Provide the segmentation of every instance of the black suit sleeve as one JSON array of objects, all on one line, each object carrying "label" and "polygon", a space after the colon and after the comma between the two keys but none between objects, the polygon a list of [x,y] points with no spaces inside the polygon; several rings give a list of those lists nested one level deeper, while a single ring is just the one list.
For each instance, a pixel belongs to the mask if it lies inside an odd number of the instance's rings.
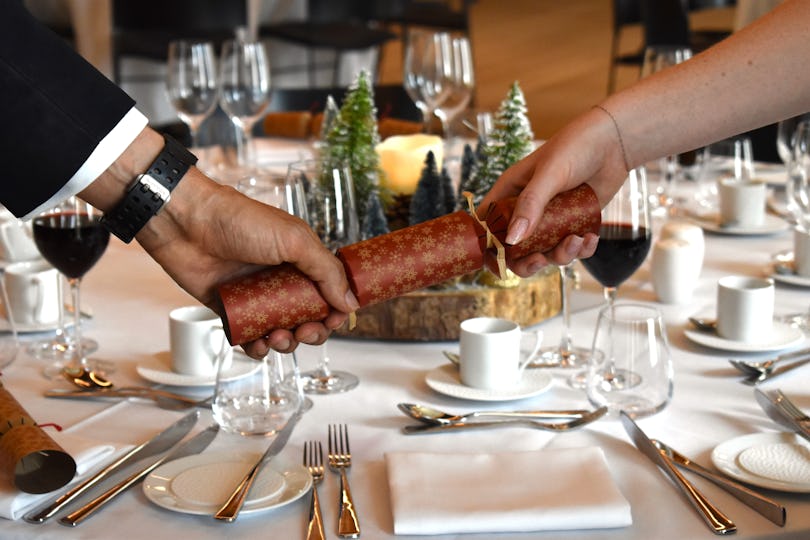
[{"label": "black suit sleeve", "polygon": [[23,6],[21,0],[0,0],[0,161],[2,165],[0,183],[0,202],[16,215],[24,215],[46,201],[70,179],[100,142],[135,104],[131,98],[81,57],[61,39],[34,19]]}]

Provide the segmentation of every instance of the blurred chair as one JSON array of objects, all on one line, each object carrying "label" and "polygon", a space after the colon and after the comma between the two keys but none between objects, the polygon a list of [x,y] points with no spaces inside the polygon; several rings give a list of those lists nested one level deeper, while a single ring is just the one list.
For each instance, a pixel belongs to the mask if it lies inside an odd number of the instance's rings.
[{"label": "blurred chair", "polygon": [[[223,41],[235,37],[236,29],[247,25],[247,8],[245,0],[112,0],[111,50],[114,82],[121,84],[122,80],[121,62],[125,58],[136,58],[166,62],[169,41],[175,39],[195,39],[212,41],[218,51]],[[128,81],[157,80],[154,75],[126,77]]]},{"label": "blurred chair", "polygon": [[[284,21],[259,25],[259,37],[279,40],[301,46],[306,48],[307,61],[304,67],[308,70],[310,86],[316,86],[316,74],[324,66],[332,69],[332,85],[337,86],[341,63],[342,53],[380,48],[383,44],[395,38],[395,34],[376,26],[374,20],[369,16],[372,12],[370,3],[365,0],[307,0],[307,19],[302,21]],[[316,63],[315,52],[319,49],[333,51],[334,56],[332,62],[326,66]],[[372,80],[376,80],[379,69],[380,54],[377,50],[377,64],[372,74]]]}]

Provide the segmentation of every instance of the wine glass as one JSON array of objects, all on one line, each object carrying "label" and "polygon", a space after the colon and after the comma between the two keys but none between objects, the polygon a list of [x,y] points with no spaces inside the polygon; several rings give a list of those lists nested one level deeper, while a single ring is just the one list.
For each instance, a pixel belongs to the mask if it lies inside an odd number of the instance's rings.
[{"label": "wine glass", "polygon": [[452,77],[452,44],[450,35],[445,32],[432,32],[418,31],[411,34],[405,54],[403,79],[406,91],[422,113],[424,127],[424,131],[429,133],[432,116],[436,110],[450,94]]},{"label": "wine glass", "polygon": [[65,204],[56,207],[33,219],[33,234],[36,245],[44,258],[67,278],[71,292],[74,322],[72,334],[68,334],[67,363],[61,366],[60,371],[68,373],[91,369],[82,345],[80,287],[82,278],[98,261],[106,249],[109,241],[110,233],[100,222],[101,213],[90,205],[73,196]]},{"label": "wine glass", "polygon": [[[290,164],[287,177],[292,181],[299,180],[306,188],[307,209],[310,225],[324,244],[331,250],[357,242],[359,238],[359,221],[355,204],[353,183],[348,167],[333,167],[318,160],[307,160]],[[349,372],[332,370],[329,365],[330,360],[326,343],[319,346],[319,365],[313,370],[304,373],[304,392],[326,394],[342,392],[355,388],[360,380]]]},{"label": "wine glass", "polygon": [[[675,201],[674,191],[676,183],[683,173],[678,155],[669,155],[659,159],[659,181],[652,196],[653,211],[665,214],[669,212]],[[651,45],[646,48],[640,77],[646,77],[692,58],[692,51],[688,47],[664,45]]]},{"label": "wine glass", "polygon": [[241,39],[227,40],[223,45],[220,64],[220,104],[235,126],[239,135],[237,142],[238,166],[245,170],[253,170],[256,165],[256,158],[253,146],[252,131],[254,125],[264,112],[270,100],[270,74],[268,58],[264,45],[259,42],[248,41]]},{"label": "wine glass", "polygon": [[[612,313],[619,286],[631,276],[642,264],[650,250],[652,234],[645,168],[641,167],[632,170],[619,190],[602,211],[602,220],[597,248],[592,256],[581,261],[590,274],[603,286],[608,312]],[[600,377],[603,385],[619,388],[635,384],[633,376],[613,367],[611,351],[606,351],[607,358],[599,372],[589,374],[589,378]]]},{"label": "wine glass", "polygon": [[213,45],[209,42],[175,40],[170,42],[168,52],[166,91],[170,101],[181,119],[189,127],[191,138],[191,145],[195,147],[199,146],[198,135],[199,127],[216,105],[218,92]]},{"label": "wine glass", "polygon": [[453,122],[457,117],[468,105],[472,98],[475,82],[472,54],[469,39],[465,37],[456,37],[451,40],[451,73],[448,96],[435,110],[435,115],[441,120],[444,138],[451,141],[453,135],[452,130]]},{"label": "wine glass", "polygon": [[791,117],[777,123],[777,137],[776,144],[779,157],[786,167],[789,167],[792,159],[792,153],[794,144],[794,140],[798,127],[801,122],[810,122],[810,113]]},{"label": "wine glass", "polygon": [[236,188],[247,196],[266,204],[284,210],[288,213],[300,218],[305,222],[309,222],[306,200],[305,186],[299,177],[280,177],[268,173],[252,175],[239,181]]}]

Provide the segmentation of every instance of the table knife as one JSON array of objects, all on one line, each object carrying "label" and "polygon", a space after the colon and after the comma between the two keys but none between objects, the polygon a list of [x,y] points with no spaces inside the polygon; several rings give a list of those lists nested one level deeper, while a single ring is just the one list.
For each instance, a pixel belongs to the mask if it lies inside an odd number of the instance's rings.
[{"label": "table knife", "polygon": [[23,516],[26,522],[33,523],[43,523],[72,501],[102,480],[126,466],[138,460],[164,452],[173,446],[187,435],[196,423],[198,418],[198,412],[194,411],[180,419],[157,435],[135,447],[97,473],[55,499],[42,509],[35,510]]},{"label": "table knife", "polygon": [[217,512],[214,516],[215,519],[228,522],[233,522],[237,517],[253,484],[254,481],[261,469],[271,458],[279,453],[285,446],[295,426],[302,415],[300,408],[289,420],[285,426],[278,432],[275,438],[261,457],[253,466],[237,486],[229,498]]},{"label": "table knife", "polygon": [[735,481],[716,474],[665,444],[653,438],[652,443],[656,446],[665,458],[671,460],[675,465],[695,473],[713,482],[762,515],[779,526],[784,526],[786,519],[786,509],[780,504]]},{"label": "table knife", "polygon": [[772,397],[763,391],[757,389],[755,392],[755,397],[758,403],[770,418],[779,424],[798,434],[810,442],[810,429],[805,425],[799,422],[779,405],[777,399]]},{"label": "table knife", "polygon": [[198,454],[208,447],[219,431],[219,424],[214,424],[175,448],[146,467],[138,471],[73,512],[61,518],[58,523],[68,526],[76,526],[105,505],[118,495],[137,483],[164,463],[187,456]]},{"label": "table knife", "polygon": [[736,533],[736,525],[718,509],[683,476],[672,463],[662,455],[658,449],[639,427],[632,418],[623,411],[619,415],[626,431],[638,449],[662,470],[675,484],[687,498],[713,532],[719,535]]}]

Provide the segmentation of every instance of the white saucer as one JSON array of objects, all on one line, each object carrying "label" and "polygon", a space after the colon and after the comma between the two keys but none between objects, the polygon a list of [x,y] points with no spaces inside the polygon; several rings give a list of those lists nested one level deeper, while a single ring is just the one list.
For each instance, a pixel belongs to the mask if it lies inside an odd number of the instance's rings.
[{"label": "white saucer", "polygon": [[755,174],[754,175],[756,179],[764,181],[770,186],[778,187],[785,186],[788,177],[786,165],[777,163],[756,162],[754,165]]},{"label": "white saucer", "polygon": [[460,399],[480,401],[507,401],[521,399],[537,395],[547,390],[552,382],[552,377],[546,370],[529,368],[525,370],[519,383],[515,388],[507,390],[488,390],[469,387],[462,384],[459,378],[458,367],[454,364],[446,364],[427,372],[426,377],[426,383],[434,390],[442,394]]},{"label": "white saucer", "polygon": [[712,332],[690,329],[685,330],[686,337],[695,343],[720,350],[739,352],[770,352],[788,348],[801,343],[804,339],[804,335],[801,330],[783,322],[773,321],[773,334],[767,341],[760,343],[749,343],[723,338]]},{"label": "white saucer", "polygon": [[773,234],[783,232],[790,228],[790,224],[778,217],[770,214],[766,214],[762,226],[754,227],[722,226],[719,222],[719,218],[717,214],[709,214],[692,218],[698,225],[706,231],[720,234],[744,236],[763,235]]},{"label": "white saucer", "polygon": [[[44,324],[30,323],[15,323],[15,327],[18,333],[30,333],[55,332],[59,327],[58,322],[53,322]],[[0,333],[12,332],[8,319],[4,318],[0,318]],[[65,324],[66,327],[73,327],[72,317],[66,317]]]},{"label": "white saucer", "polygon": [[[215,374],[209,375],[190,375],[177,373],[171,370],[171,360],[169,350],[154,356],[154,360],[136,367],[137,373],[142,377],[154,383],[176,386],[213,386],[217,380]],[[234,349],[232,363],[227,371],[223,380],[233,380],[250,374],[260,367],[260,363],[256,362],[241,352]]]},{"label": "white saucer", "polygon": [[[220,452],[194,455],[168,462],[150,473],[144,481],[143,488],[146,497],[158,506],[177,512],[211,516],[218,510],[244,475],[259,458],[259,454],[249,453]],[[261,470],[240,513],[242,515],[266,511],[295,501],[310,490],[312,483],[311,476],[306,468],[298,464],[286,466],[277,460],[273,460]]]},{"label": "white saucer", "polygon": [[772,257],[772,262],[769,268],[769,276],[775,280],[786,284],[803,287],[810,287],[810,277],[797,275],[795,272],[793,256],[792,252],[779,252]]},{"label": "white saucer", "polygon": [[[735,438],[720,444],[712,451],[711,458],[714,465],[721,471],[738,480],[764,488],[797,493],[810,493],[810,445],[794,433],[780,432],[776,433],[756,433]],[[802,480],[790,480],[800,478]]]}]

